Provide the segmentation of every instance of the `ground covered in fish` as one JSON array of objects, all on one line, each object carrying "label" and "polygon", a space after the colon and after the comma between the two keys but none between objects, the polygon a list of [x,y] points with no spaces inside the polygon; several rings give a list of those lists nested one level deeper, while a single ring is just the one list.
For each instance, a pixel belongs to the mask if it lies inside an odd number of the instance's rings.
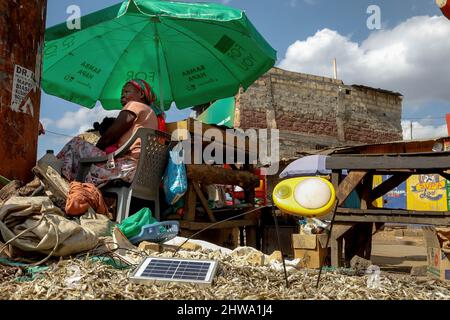
[{"label": "ground covered in fish", "polygon": [[[224,300],[233,299],[241,300],[248,299],[285,299],[289,300],[308,299],[332,300],[341,299],[450,299],[450,284],[432,278],[416,278],[405,275],[399,275],[382,272],[380,287],[376,289],[367,289],[367,276],[357,276],[340,271],[326,272],[322,274],[319,290],[315,287],[318,274],[317,270],[289,269],[288,276],[290,287],[286,288],[283,271],[266,266],[258,267],[248,265],[244,259],[206,250],[199,252],[179,251],[176,257],[220,260],[219,268],[212,286],[202,286],[174,283],[145,285],[133,284],[128,277],[134,268],[119,269],[98,261],[93,261],[88,256],[80,259],[61,260],[50,264],[48,269],[36,275],[34,279],[29,281],[23,281],[24,270],[20,268],[0,265],[0,299],[160,299],[220,299]],[[168,257],[173,256],[173,252],[152,255]],[[79,271],[74,276],[74,270]]]}]

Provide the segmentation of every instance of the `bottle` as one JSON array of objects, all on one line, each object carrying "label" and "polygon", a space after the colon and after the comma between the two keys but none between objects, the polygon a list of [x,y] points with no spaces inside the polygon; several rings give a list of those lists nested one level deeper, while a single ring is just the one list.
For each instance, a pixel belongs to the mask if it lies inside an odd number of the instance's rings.
[{"label": "bottle", "polygon": [[380,286],[380,269],[378,266],[374,265],[371,265],[367,268],[366,273],[367,277],[368,275],[367,282],[367,287],[371,289],[378,289]]},{"label": "bottle", "polygon": [[61,174],[61,170],[63,162],[57,158],[56,157],[53,150],[47,150],[46,154],[39,160],[38,161],[38,165],[42,170],[47,171],[47,167],[49,166],[53,168],[54,170],[60,174]]}]

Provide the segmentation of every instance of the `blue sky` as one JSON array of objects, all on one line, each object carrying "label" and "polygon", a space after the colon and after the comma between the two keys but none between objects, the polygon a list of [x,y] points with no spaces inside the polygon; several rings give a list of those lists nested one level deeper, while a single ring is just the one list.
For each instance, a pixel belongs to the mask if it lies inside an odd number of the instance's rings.
[{"label": "blue sky", "polygon": [[[433,0],[217,0],[208,2],[220,2],[236,8],[243,9],[261,34],[278,52],[277,66],[290,70],[328,76],[332,76],[331,57],[335,56],[338,61],[338,76],[347,84],[359,83],[401,92],[405,95],[403,116],[405,129],[409,126],[409,121],[413,121],[414,138],[444,135],[445,113],[450,112],[450,97],[446,89],[450,87],[450,68],[443,65],[448,59],[449,46],[445,44],[450,37],[450,22],[444,18]],[[43,93],[40,117],[47,130],[71,136],[88,127],[97,119],[104,117],[106,113],[99,108],[89,112],[82,107]],[[47,27],[66,21],[69,15],[66,11],[67,7],[74,4],[79,6],[83,15],[120,2],[115,0],[48,0]],[[58,151],[68,138],[48,133],[39,139],[38,157],[42,156],[46,149]],[[366,23],[370,15],[365,12],[369,5],[378,5],[381,11],[381,30],[368,30]],[[190,111],[171,109],[168,113],[168,121],[176,121],[187,117]]]}]

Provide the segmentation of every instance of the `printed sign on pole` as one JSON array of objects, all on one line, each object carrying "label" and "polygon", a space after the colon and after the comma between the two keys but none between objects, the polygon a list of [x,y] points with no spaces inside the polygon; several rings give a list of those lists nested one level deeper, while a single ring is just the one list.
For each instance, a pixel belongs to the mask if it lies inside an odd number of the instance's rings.
[{"label": "printed sign on pole", "polygon": [[14,70],[14,74],[12,91],[11,108],[13,111],[25,113],[29,114],[34,117],[34,108],[30,98],[28,95],[35,87],[34,73],[30,70],[18,65],[15,65]]}]

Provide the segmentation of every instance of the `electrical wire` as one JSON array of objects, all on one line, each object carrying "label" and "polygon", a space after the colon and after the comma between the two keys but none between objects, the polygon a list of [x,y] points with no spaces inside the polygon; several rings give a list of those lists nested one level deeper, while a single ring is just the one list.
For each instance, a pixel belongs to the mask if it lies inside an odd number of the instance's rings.
[{"label": "electrical wire", "polygon": [[186,239],[182,244],[178,246],[174,254],[174,256],[176,255],[183,245],[200,233],[209,229],[224,222],[243,216],[256,211],[261,210],[268,207],[269,206],[262,206],[245,212],[228,218],[217,222],[212,224],[205,228],[195,233]]},{"label": "electrical wire", "polygon": [[72,138],[74,138],[74,136],[64,134],[56,132],[51,131],[49,130],[45,130],[45,133],[48,133],[56,135],[61,136]]}]

